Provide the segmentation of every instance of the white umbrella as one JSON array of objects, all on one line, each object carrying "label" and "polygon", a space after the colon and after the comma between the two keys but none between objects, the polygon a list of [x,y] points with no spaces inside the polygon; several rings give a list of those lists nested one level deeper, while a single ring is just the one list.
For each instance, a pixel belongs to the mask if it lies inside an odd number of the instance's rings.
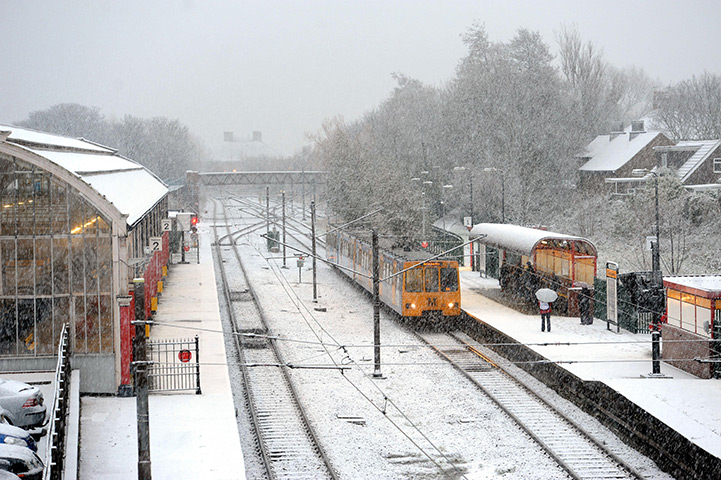
[{"label": "white umbrella", "polygon": [[558,297],[557,292],[547,288],[543,288],[538,290],[535,294],[536,298],[541,301],[548,303],[554,302]]}]

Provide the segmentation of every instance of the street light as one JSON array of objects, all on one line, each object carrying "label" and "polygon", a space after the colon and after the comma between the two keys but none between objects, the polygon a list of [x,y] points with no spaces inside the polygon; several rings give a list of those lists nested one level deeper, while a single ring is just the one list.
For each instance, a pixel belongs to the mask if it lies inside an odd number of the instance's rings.
[{"label": "street light", "polygon": [[654,176],[655,209],[656,221],[656,241],[651,243],[652,251],[652,261],[653,279],[652,296],[654,308],[652,312],[653,316],[652,347],[652,365],[653,367],[651,376],[663,376],[660,372],[660,338],[661,300],[663,297],[663,287],[662,274],[660,264],[660,222],[659,205],[658,186],[659,176],[657,172],[649,169],[633,169],[631,174],[635,177],[644,177],[650,174]]},{"label": "street light", "polygon": [[[423,240],[426,241],[426,202],[425,191],[426,185],[432,185],[433,182],[429,180],[424,180],[426,181],[422,181],[421,187],[422,209],[422,230]],[[418,177],[412,177],[410,181],[416,182],[420,182],[422,178]],[[421,174],[427,174],[427,171],[422,171]]]},{"label": "street light", "polygon": [[505,171],[501,170],[494,167],[487,167],[482,169],[485,172],[497,172],[500,174],[502,191],[501,198],[501,212],[502,216],[501,223],[505,223]]},{"label": "street light", "polygon": [[453,185],[448,184],[442,186],[441,197],[441,216],[443,224],[443,229],[445,232],[445,191],[453,188]]},{"label": "street light", "polygon": [[656,223],[656,237],[655,248],[652,249],[652,267],[655,282],[660,283],[661,278],[660,257],[660,231],[658,185],[658,175],[655,171],[647,169],[633,169],[631,174],[635,177],[644,177],[650,174],[654,176],[655,207]]},{"label": "street light", "polygon": [[468,180],[469,192],[469,207],[468,211],[471,219],[471,226],[472,224],[474,215],[473,214],[473,173],[472,169],[468,169],[464,166],[456,166],[453,170],[457,172],[464,172],[468,170],[469,182]]}]

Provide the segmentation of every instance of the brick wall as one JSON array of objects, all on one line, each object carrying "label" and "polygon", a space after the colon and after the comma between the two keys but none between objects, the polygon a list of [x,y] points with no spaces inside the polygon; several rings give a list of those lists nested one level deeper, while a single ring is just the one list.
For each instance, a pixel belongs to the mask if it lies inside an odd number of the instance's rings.
[{"label": "brick wall", "polygon": [[[704,337],[668,324],[663,326],[662,335],[662,357],[664,361],[674,366],[698,377],[706,379],[711,378],[712,372],[712,364],[695,362],[696,361],[673,361],[672,359],[710,358],[710,342],[698,342],[704,338]],[[669,342],[683,340],[690,342]]]}]

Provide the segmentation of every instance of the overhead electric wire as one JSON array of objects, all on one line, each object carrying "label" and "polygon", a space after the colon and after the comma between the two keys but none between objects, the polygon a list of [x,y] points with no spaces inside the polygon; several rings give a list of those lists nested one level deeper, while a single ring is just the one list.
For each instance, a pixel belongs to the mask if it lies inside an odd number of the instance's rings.
[{"label": "overhead electric wire", "polygon": [[[452,478],[450,474],[430,455],[398,425],[387,415],[385,408],[380,407],[371,399],[350,379],[345,375],[343,375],[344,379],[350,383],[357,391],[379,411],[383,413],[384,417],[433,463],[447,476]],[[453,463],[415,424],[383,391],[380,387],[373,382],[370,383],[383,395],[385,403],[390,403],[395,409],[438,453],[458,473],[462,473]],[[287,288],[287,279],[276,271],[268,261],[274,274],[279,280],[282,287],[292,301],[294,296],[300,304],[310,316],[318,327],[335,342],[337,347],[342,347],[324,327],[318,321],[304,302],[298,297],[297,293]],[[318,335],[308,321],[306,317],[300,309],[298,304],[294,304],[308,326],[316,337],[320,340]],[[360,367],[351,357],[346,356],[355,366]],[[330,352],[326,352],[331,360],[336,363]],[[259,254],[263,254],[254,246],[253,246]]]}]

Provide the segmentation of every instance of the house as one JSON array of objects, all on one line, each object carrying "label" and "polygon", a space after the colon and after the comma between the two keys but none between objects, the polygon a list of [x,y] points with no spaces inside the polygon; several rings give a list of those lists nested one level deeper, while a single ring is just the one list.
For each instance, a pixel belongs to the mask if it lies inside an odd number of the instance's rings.
[{"label": "house", "polygon": [[683,141],[671,146],[659,146],[654,149],[656,154],[658,166],[669,168],[675,172],[681,182],[690,190],[707,190],[715,184],[717,188],[721,188],[721,140],[702,140],[700,141]]},{"label": "house", "polygon": [[608,134],[600,135],[587,146],[585,151],[577,156],[583,163],[579,169],[579,188],[591,192],[598,193],[612,191],[613,187],[609,187],[608,183],[616,183],[617,188],[619,182],[614,182],[614,179],[623,180],[623,184],[634,181],[631,171],[635,169],[646,168],[650,169],[656,166],[655,148],[674,144],[662,131],[645,131],[645,121],[632,122],[630,127],[623,129],[619,126],[616,130]]}]

